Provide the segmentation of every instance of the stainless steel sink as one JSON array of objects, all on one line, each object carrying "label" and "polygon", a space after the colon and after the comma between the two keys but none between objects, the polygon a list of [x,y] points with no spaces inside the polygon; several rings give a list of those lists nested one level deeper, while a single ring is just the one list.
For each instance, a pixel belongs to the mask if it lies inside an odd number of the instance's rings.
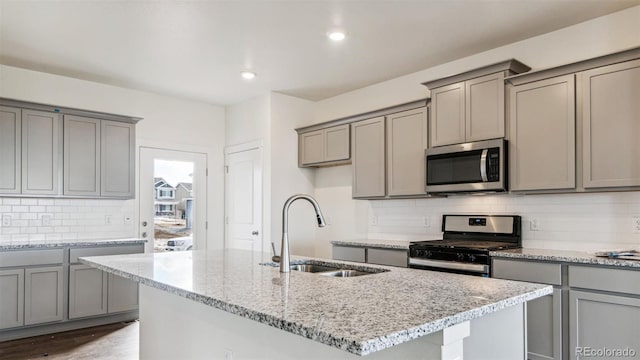
[{"label": "stainless steel sink", "polygon": [[[352,277],[380,273],[390,271],[385,269],[362,266],[356,266],[352,267],[344,264],[320,262],[315,260],[307,260],[301,263],[290,265],[290,270],[294,271],[311,273],[315,273],[319,275],[331,277]],[[262,265],[278,266],[278,263],[266,263]]]}]

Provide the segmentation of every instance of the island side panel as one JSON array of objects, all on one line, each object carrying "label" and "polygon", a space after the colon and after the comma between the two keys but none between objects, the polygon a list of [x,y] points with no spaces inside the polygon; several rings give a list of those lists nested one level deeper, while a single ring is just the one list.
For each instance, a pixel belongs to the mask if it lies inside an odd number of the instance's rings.
[{"label": "island side panel", "polygon": [[471,321],[471,336],[464,339],[464,360],[509,360],[526,359],[526,303],[522,303],[502,310],[497,312],[491,313]]},{"label": "island side panel", "polygon": [[[154,359],[253,359],[258,358],[298,360],[302,358],[307,359],[315,359],[362,360],[362,357],[255,321],[240,317],[176,295],[144,285],[140,285],[140,360]],[[396,346],[367,355],[366,359],[376,360],[395,359],[431,359],[454,360],[443,352],[442,331],[440,331]]]}]

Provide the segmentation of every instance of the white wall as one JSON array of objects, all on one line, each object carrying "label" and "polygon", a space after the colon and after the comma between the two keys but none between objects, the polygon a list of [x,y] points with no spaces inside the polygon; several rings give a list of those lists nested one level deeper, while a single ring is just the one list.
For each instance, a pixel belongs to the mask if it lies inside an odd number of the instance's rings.
[{"label": "white wall", "polygon": [[[631,232],[631,215],[640,215],[640,209],[637,204],[640,197],[637,192],[629,193],[587,195],[507,196],[462,197],[442,199],[380,201],[355,201],[351,199],[351,179],[350,166],[343,166],[341,170],[330,168],[316,170],[316,194],[320,204],[329,204],[339,216],[334,217],[331,227],[318,233],[316,253],[323,256],[330,255],[330,241],[341,235],[357,237],[364,233],[371,238],[427,238],[440,233],[438,224],[443,213],[458,212],[477,212],[516,213],[525,216],[524,228],[528,229],[528,220],[533,216],[541,218],[542,231],[524,233],[525,245],[531,247],[566,249],[578,249],[640,245],[640,236]],[[573,26],[400,77],[318,102],[315,109],[316,123],[370,111],[427,97],[430,93],[421,83],[511,58],[515,58],[536,69],[551,67],[640,46],[640,33],[638,29],[640,5],[626,10]],[[425,216],[430,217],[432,223],[430,229],[421,225]],[[377,217],[378,226],[371,226],[373,216]],[[369,225],[362,225],[366,218]]]},{"label": "white wall", "polygon": [[[45,73],[0,65],[0,97],[103,112],[135,116],[145,118],[137,125],[137,145],[168,148],[177,150],[207,153],[209,173],[208,184],[208,206],[209,238],[211,247],[217,247],[222,243],[223,225],[224,198],[223,181],[223,150],[225,133],[224,126],[224,108],[218,106],[145,92],[117,87]],[[121,232],[122,237],[137,237],[138,212],[139,204],[130,205],[124,200],[116,207],[100,200],[90,206],[100,208],[107,206],[124,208],[117,214],[133,212],[135,225]],[[78,238],[95,238],[95,232],[89,226],[83,231],[74,232]],[[80,207],[87,203],[87,200],[64,200],[67,205]]]}]

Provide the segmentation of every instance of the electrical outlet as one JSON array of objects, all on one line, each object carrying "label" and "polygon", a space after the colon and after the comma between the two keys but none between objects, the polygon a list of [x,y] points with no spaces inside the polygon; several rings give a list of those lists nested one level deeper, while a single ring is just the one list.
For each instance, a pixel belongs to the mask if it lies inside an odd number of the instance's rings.
[{"label": "electrical outlet", "polygon": [[330,216],[325,216],[325,223],[328,227],[329,226],[333,224],[333,218]]},{"label": "electrical outlet", "polygon": [[636,216],[632,217],[632,229],[633,233],[640,233],[640,216]]},{"label": "electrical outlet", "polygon": [[233,354],[232,350],[225,350],[225,360],[233,360]]},{"label": "electrical outlet", "polygon": [[11,221],[12,219],[10,215],[3,215],[2,218],[2,226],[11,226]]},{"label": "electrical outlet", "polygon": [[430,227],[431,225],[430,217],[428,216],[424,216],[423,219],[423,223],[425,227]]},{"label": "electrical outlet", "polygon": [[125,215],[123,219],[125,225],[130,225],[132,222],[132,217],[128,215]]},{"label": "electrical outlet", "polygon": [[112,216],[110,215],[105,215],[105,224],[108,225],[112,224]]},{"label": "electrical outlet", "polygon": [[42,215],[41,219],[43,227],[44,226],[49,226],[51,225],[52,215]]},{"label": "electrical outlet", "polygon": [[373,226],[377,226],[378,224],[378,217],[376,216],[372,216],[371,219],[371,225]]},{"label": "electrical outlet", "polygon": [[541,224],[539,219],[537,218],[531,218],[530,221],[530,230],[533,231],[540,231],[541,229]]}]

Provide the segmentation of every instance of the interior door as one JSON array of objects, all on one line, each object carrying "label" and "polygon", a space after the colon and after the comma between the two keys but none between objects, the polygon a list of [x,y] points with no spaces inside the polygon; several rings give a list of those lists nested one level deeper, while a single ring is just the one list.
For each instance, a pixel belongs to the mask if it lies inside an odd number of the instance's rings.
[{"label": "interior door", "polygon": [[[158,209],[172,211],[171,216],[180,221],[182,216],[178,213],[177,209],[181,202],[175,198],[175,205],[171,200],[157,198],[155,175],[158,169],[158,164],[170,162],[192,164],[190,178],[192,190],[192,201],[190,217],[192,221],[186,220],[185,223],[190,223],[192,247],[188,250],[206,249],[207,239],[207,225],[206,221],[207,199],[207,158],[206,154],[147,147],[140,147],[139,162],[140,172],[139,176],[140,212],[139,237],[149,240],[145,246],[145,252],[154,252],[155,234],[156,230],[154,221],[158,214]],[[176,189],[181,180],[174,180],[167,178],[166,180]],[[170,194],[175,197],[176,190]],[[156,246],[155,250],[162,250]]]},{"label": "interior door", "polygon": [[232,152],[227,152],[225,159],[225,198],[226,248],[241,249],[256,251],[269,251],[262,247],[262,159],[260,147]]}]

